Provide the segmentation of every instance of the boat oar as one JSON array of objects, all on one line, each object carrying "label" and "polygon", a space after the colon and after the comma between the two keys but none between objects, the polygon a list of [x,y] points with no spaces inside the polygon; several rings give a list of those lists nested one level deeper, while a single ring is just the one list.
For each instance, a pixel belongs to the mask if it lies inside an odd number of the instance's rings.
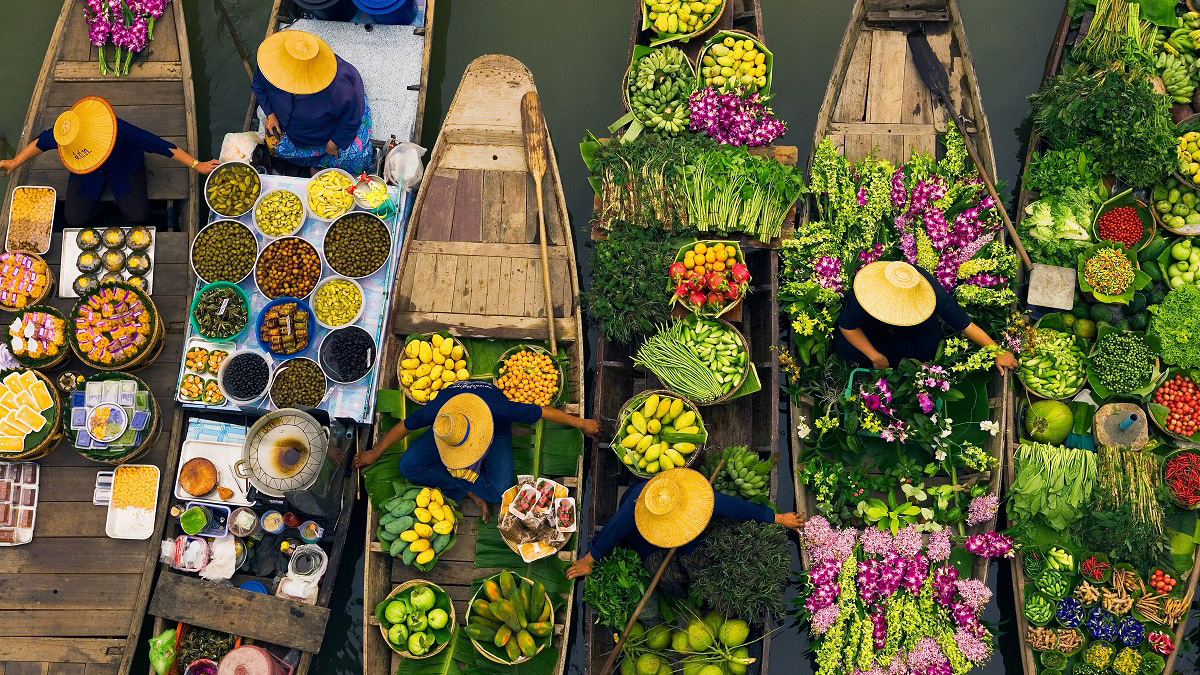
[{"label": "boat oar", "polygon": [[[663,560],[649,584],[646,590],[627,623],[614,648],[599,671],[599,675],[608,675],[611,671],[620,652],[634,625],[664,574],[666,569],[674,557],[678,549],[677,547],[668,550]],[[714,482],[724,465],[724,459],[721,459],[718,463],[709,479],[710,484]]]},{"label": "boat oar", "polygon": [[934,53],[923,29],[914,29],[908,33],[907,40],[917,70],[926,87],[942,102],[960,131],[966,148],[980,175],[989,194],[995,202],[1010,238],[1026,269],[1031,269],[1033,264],[997,192],[993,181],[981,159],[973,139],[967,130],[963,119],[955,107],[949,92],[949,77],[945,68]]},{"label": "boat oar", "polygon": [[547,168],[547,154],[548,147],[547,134],[537,93],[531,90],[525,94],[522,100],[521,112],[527,163],[529,172],[534,179],[539,227],[539,236],[542,273],[545,296],[545,308],[548,325],[550,352],[556,358],[558,353],[556,342],[552,291],[548,266],[548,255],[543,196],[543,181]]}]

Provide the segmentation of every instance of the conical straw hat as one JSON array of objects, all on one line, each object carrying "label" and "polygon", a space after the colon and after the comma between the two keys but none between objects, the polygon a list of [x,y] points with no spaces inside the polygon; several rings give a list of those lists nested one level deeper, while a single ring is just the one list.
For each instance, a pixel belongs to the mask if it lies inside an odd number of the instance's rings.
[{"label": "conical straw hat", "polygon": [[708,525],[714,510],[714,491],[707,479],[697,471],[686,468],[676,468],[659,473],[647,483],[638,497],[635,506],[635,523],[640,534],[651,544],[660,548],[672,548],[685,545],[701,534]]},{"label": "conical straw hat", "polygon": [[432,430],[441,460],[448,469],[463,469],[471,466],[485,455],[493,438],[493,416],[487,404],[476,394],[462,393],[454,396],[443,404],[432,426]]},{"label": "conical straw hat", "polygon": [[868,314],[881,322],[895,326],[912,326],[920,323],[932,316],[936,306],[936,296],[931,284],[916,268],[906,262],[896,261],[877,261],[862,268],[855,277],[853,287],[857,301]]},{"label": "conical straw hat", "polygon": [[337,69],[336,59],[331,47],[320,38],[310,33],[297,30],[286,30],[274,33],[262,42],[257,53],[258,65],[264,76],[271,84],[286,92],[297,95],[313,94],[325,89],[333,82]]},{"label": "conical straw hat", "polygon": [[68,110],[59,115],[53,127],[53,134],[58,146],[58,152],[62,163],[71,173],[86,174],[95,170],[108,159],[115,145],[117,119],[109,103],[103,98],[96,96],[88,96],[79,100]]}]

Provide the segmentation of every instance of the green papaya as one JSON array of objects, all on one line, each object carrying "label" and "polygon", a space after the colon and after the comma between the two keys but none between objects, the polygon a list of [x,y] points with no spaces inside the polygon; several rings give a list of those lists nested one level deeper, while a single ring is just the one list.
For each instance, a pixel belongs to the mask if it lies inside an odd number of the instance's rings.
[{"label": "green papaya", "polygon": [[437,535],[431,542],[432,549],[437,553],[441,553],[448,545],[450,543],[451,535],[447,534],[440,535]]},{"label": "green papaya", "polygon": [[515,616],[519,625],[522,629],[526,627],[528,623],[526,604],[523,597],[521,589],[515,586],[508,595],[507,598],[514,608]]},{"label": "green papaya", "polygon": [[416,508],[416,503],[415,499],[407,499],[403,501],[392,510],[389,512],[397,516],[406,516],[412,514]]},{"label": "green papaya", "polygon": [[390,513],[384,513],[380,518],[379,522],[380,526],[385,526],[389,523],[396,519],[396,517]]},{"label": "green papaya", "polygon": [[501,572],[499,576],[499,583],[502,595],[507,598],[516,584],[516,580],[510,571],[506,569]]},{"label": "green papaya", "polygon": [[511,627],[504,625],[496,631],[493,640],[493,644],[498,647],[504,647],[510,640],[513,634]]},{"label": "green papaya", "polygon": [[391,543],[389,552],[392,557],[399,557],[405,553],[410,543],[398,538]]},{"label": "green papaya", "polygon": [[492,642],[495,638],[496,634],[496,630],[478,623],[472,622],[467,625],[464,629],[468,636],[478,641]]},{"label": "green papaya", "polygon": [[505,648],[509,662],[515,662],[522,657],[518,641],[514,639],[511,639],[506,643]]},{"label": "green papaya", "polygon": [[545,588],[543,583],[539,581],[533,587],[528,608],[528,614],[531,620],[535,620],[540,617],[547,599]]},{"label": "green papaya", "polygon": [[470,620],[473,623],[477,623],[493,630],[499,630],[499,628],[505,624],[494,619],[486,618],[473,613]]},{"label": "green papaya", "polygon": [[516,640],[521,653],[525,658],[530,658],[536,654],[537,647],[531,635],[527,631],[523,630],[517,633]]},{"label": "green papaya", "polygon": [[415,559],[419,553],[415,551],[410,547],[404,550],[402,557],[401,555],[402,562],[406,565],[412,565]]},{"label": "green papaya", "polygon": [[501,599],[490,603],[490,609],[493,615],[514,630],[520,630],[522,626],[520,621],[517,617],[516,611],[514,606],[510,600]]}]

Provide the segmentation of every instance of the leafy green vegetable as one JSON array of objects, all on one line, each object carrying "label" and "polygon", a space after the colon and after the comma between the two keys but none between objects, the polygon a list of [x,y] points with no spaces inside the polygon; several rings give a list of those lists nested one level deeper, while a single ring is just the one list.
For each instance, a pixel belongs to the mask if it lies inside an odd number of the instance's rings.
[{"label": "leafy green vegetable", "polygon": [[783,608],[783,592],[791,577],[789,544],[784,529],[777,525],[752,521],[743,522],[721,519],[710,527],[698,549],[683,560],[689,570],[694,570],[692,587],[707,606],[728,617],[736,616],[751,621],[782,614]]},{"label": "leafy green vegetable", "polygon": [[1042,197],[1064,195],[1074,191],[1082,191],[1090,203],[1102,195],[1101,173],[1097,167],[1093,156],[1086,149],[1068,148],[1060,150],[1051,149],[1043,153],[1034,152],[1022,177],[1022,188],[1028,190],[1037,190]]},{"label": "leafy green vegetable", "polygon": [[635,336],[651,334],[657,325],[666,322],[670,312],[667,270],[674,260],[676,251],[669,244],[667,231],[658,225],[643,227],[619,221],[609,232],[606,240],[596,242],[592,260],[592,286],[583,296],[585,307],[591,319],[599,324],[604,339],[628,344]]},{"label": "leafy green vegetable", "polygon": [[1123,504],[1112,510],[1089,509],[1084,517],[1073,527],[1073,533],[1087,550],[1103,553],[1113,559],[1129,563],[1136,569],[1149,570],[1157,566],[1172,565],[1166,538],[1155,534],[1150,525],[1136,520],[1129,504]]},{"label": "leafy green vegetable", "polygon": [[614,628],[623,629],[643,596],[653,574],[643,565],[637,553],[621,547],[615,547],[610,554],[594,563],[592,573],[586,578],[583,600],[597,612],[597,623]]},{"label": "leafy green vegetable", "polygon": [[1034,261],[1045,264],[1074,267],[1079,255],[1091,244],[1090,226],[1094,203],[1090,193],[1078,188],[1067,188],[1058,191],[1056,195],[1044,196],[1026,207],[1026,218],[1019,224],[1019,232]]},{"label": "leafy green vegetable", "polygon": [[1036,443],[1022,442],[1016,454],[1016,478],[1009,490],[1008,496],[1013,515],[1020,521],[1031,521],[1037,517],[1056,530],[1063,530],[1080,518],[1091,497],[1097,472],[1095,454],[1087,450]]},{"label": "leafy green vegetable", "polygon": [[1192,284],[1183,284],[1169,292],[1161,304],[1149,307],[1151,315],[1150,330],[1161,342],[1160,356],[1167,364],[1187,368],[1200,367],[1200,311],[1196,311],[1200,304],[1200,288]]}]

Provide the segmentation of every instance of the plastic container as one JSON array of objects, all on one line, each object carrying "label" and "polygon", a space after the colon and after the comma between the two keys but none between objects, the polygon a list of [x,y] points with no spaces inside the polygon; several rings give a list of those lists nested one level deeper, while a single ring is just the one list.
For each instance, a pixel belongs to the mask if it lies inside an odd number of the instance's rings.
[{"label": "plastic container", "polygon": [[250,580],[242,583],[239,587],[243,590],[266,595],[270,594],[269,590],[265,585],[258,581]]},{"label": "plastic container", "polygon": [[310,520],[301,524],[299,528],[302,540],[307,544],[314,544],[320,541],[324,533],[324,529],[314,521]]},{"label": "plastic container", "polygon": [[298,9],[308,13],[314,19],[329,21],[347,21],[351,19],[358,9],[351,0],[293,0]]},{"label": "plastic container", "polygon": [[[246,292],[238,285],[230,282],[218,281],[207,284],[198,292],[194,295],[189,312],[189,319],[193,330],[199,335],[210,340],[226,342],[236,342],[242,335],[249,324],[250,302]],[[247,320],[239,331],[229,337],[216,337],[207,335],[199,326],[194,314],[202,295],[207,291],[219,288],[231,288],[242,299],[247,311]]]},{"label": "plastic container", "polygon": [[354,4],[361,10],[372,18],[376,23],[392,25],[409,25],[416,16],[417,9],[415,0],[354,0]]},{"label": "plastic container", "polygon": [[30,190],[49,190],[50,220],[46,222],[37,224],[45,233],[37,238],[45,242],[36,250],[29,250],[16,244],[12,239],[13,235],[11,228],[6,235],[5,250],[32,253],[39,255],[46,255],[50,248],[50,241],[53,235],[53,226],[57,193],[54,187],[38,185],[22,185],[14,188],[12,197],[9,201],[9,222],[13,222],[13,210],[17,191]]}]

